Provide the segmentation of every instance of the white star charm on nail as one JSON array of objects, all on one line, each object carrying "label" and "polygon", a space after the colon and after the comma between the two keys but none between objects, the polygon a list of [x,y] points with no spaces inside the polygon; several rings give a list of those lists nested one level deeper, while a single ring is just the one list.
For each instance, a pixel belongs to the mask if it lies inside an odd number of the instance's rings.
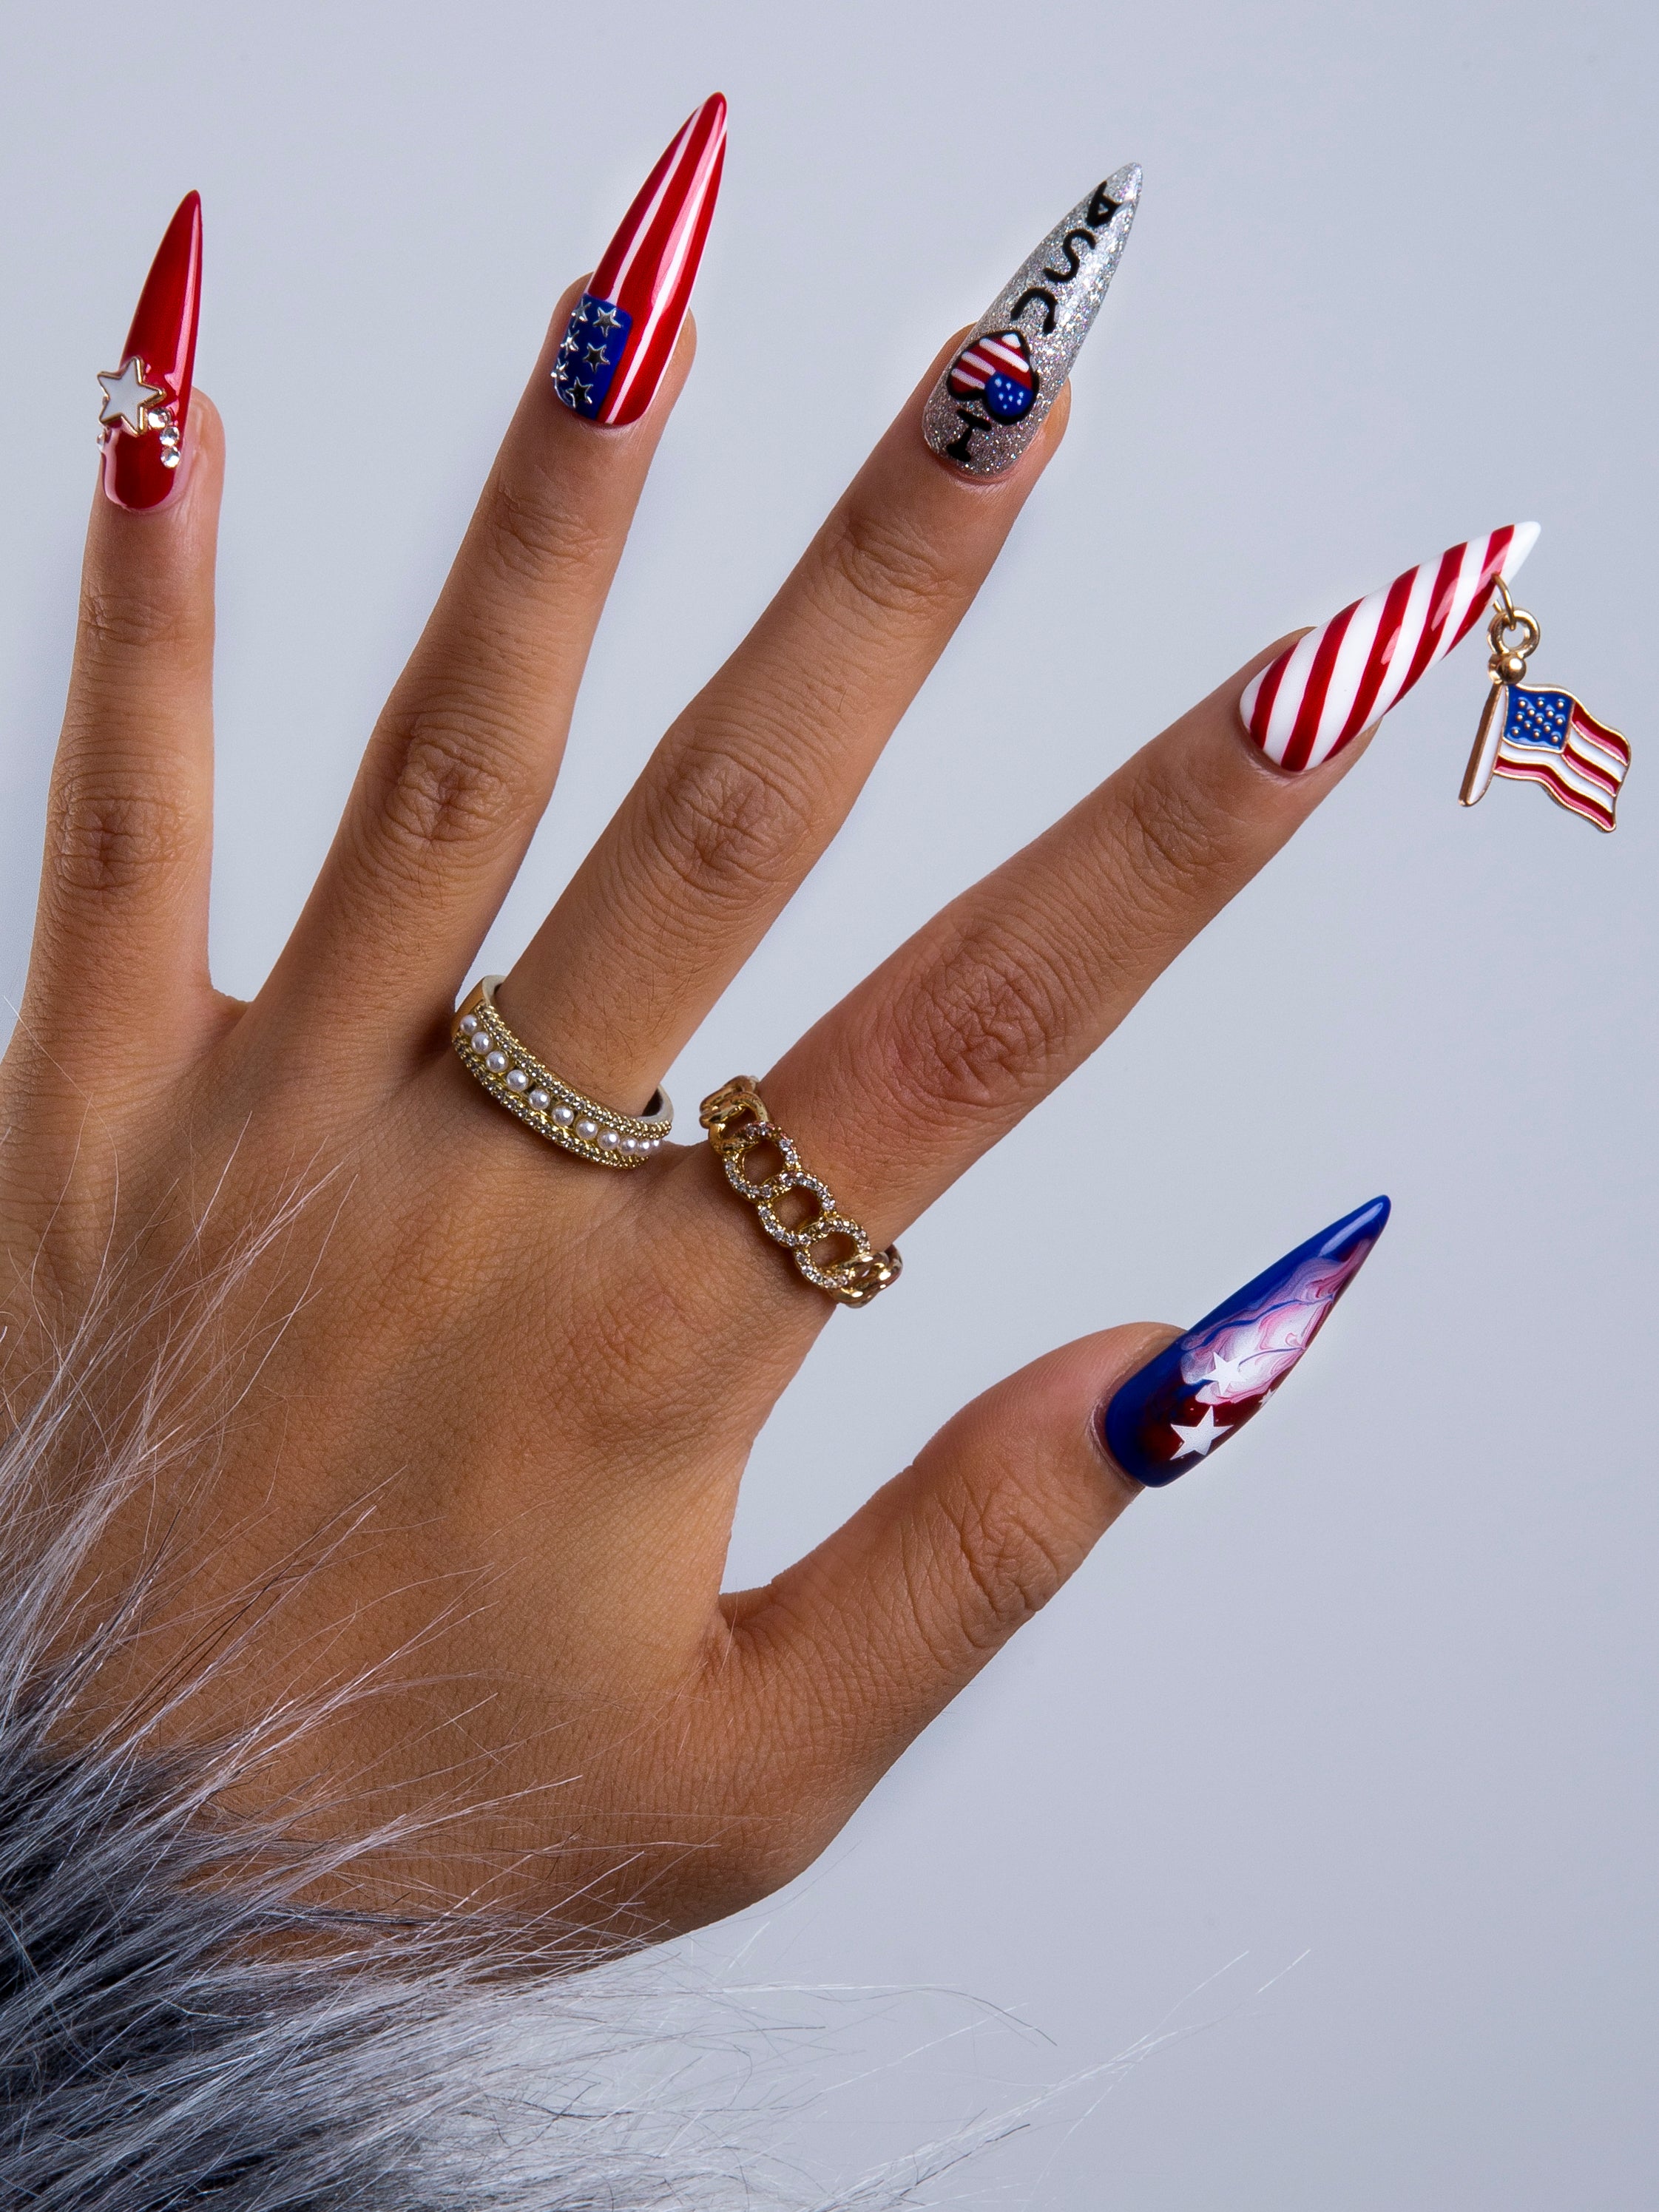
[{"label": "white star charm on nail", "polygon": [[1181,1458],[1206,1455],[1210,1449],[1225,1437],[1229,1431],[1216,1422],[1213,1407],[1205,1406],[1200,1421],[1188,1427],[1170,1423],[1171,1432],[1180,1440],[1181,1449],[1175,1456]]},{"label": "white star charm on nail", "polygon": [[134,434],[141,434],[150,428],[147,410],[167,404],[166,389],[146,381],[145,364],[137,356],[129,356],[118,372],[100,372],[97,380],[106,394],[100,412],[100,422],[109,427],[123,426]]}]

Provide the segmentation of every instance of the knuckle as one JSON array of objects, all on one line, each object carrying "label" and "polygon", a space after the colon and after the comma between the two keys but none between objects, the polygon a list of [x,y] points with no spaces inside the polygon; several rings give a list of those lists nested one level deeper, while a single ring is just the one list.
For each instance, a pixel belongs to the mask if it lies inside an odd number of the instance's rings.
[{"label": "knuckle", "polygon": [[794,857],[810,835],[811,811],[808,800],[778,772],[775,747],[754,748],[753,733],[745,732],[741,750],[729,750],[711,735],[702,736],[677,761],[672,782],[646,824],[653,858],[666,861],[681,884],[704,900],[720,903],[793,881]]},{"label": "knuckle", "polygon": [[1048,1603],[1066,1580],[1066,1568],[1052,1538],[1039,1522],[1019,1484],[1010,1480],[994,1481],[984,1491],[965,1487],[941,1501],[951,1541],[947,1568],[957,1627],[973,1650],[988,1650],[1000,1644]]},{"label": "knuckle", "polygon": [[938,550],[900,515],[849,505],[831,519],[818,542],[822,575],[838,607],[859,609],[880,622],[927,617],[951,595],[951,578]]},{"label": "knuckle", "polygon": [[381,729],[382,785],[375,816],[386,845],[398,860],[417,864],[489,837],[533,802],[529,776],[517,769],[508,735],[495,728],[488,714],[458,705],[440,709],[422,708]]},{"label": "knuckle", "polygon": [[888,1093],[933,1118],[941,1105],[973,1110],[1005,1104],[1043,1090],[1052,1062],[1069,1029],[1074,996],[1055,957],[996,927],[982,927],[957,939],[903,996],[878,1043],[879,1062]]},{"label": "knuckle", "polygon": [[118,897],[192,855],[197,841],[189,811],[157,775],[82,771],[66,779],[54,796],[52,839],[55,880],[69,890],[100,897]]}]

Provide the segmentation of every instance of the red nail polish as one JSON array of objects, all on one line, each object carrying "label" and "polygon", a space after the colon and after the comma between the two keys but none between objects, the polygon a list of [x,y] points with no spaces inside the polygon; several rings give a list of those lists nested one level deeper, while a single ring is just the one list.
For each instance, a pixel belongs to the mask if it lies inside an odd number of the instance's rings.
[{"label": "red nail polish", "polygon": [[672,354],[684,321],[720,188],[726,135],[726,104],[716,93],[690,116],[653,169],[596,269],[567,327],[552,375],[556,395],[572,410],[600,425],[620,426],[636,421],[648,407]]},{"label": "red nail polish", "polygon": [[130,327],[120,368],[99,374],[104,490],[116,505],[142,511],[160,505],[174,489],[191,394],[200,295],[202,227],[200,198],[192,191],[181,202],[155,256]]}]

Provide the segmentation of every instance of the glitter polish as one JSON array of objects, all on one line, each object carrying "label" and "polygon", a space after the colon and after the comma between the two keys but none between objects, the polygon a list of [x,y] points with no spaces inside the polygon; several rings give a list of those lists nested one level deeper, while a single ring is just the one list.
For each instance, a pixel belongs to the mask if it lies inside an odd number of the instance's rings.
[{"label": "glitter polish", "polygon": [[726,102],[715,93],[689,117],[643,185],[569,319],[551,375],[560,401],[586,420],[611,428],[631,423],[645,413],[671,361],[687,311],[720,185],[726,129]]},{"label": "glitter polish", "polygon": [[1124,1473],[1147,1486],[1164,1486],[1190,1470],[1255,1415],[1302,1357],[1374,1247],[1389,1217],[1389,1200],[1379,1196],[1305,1242],[1208,1314],[1123,1382],[1097,1419],[1105,1447]]},{"label": "glitter polish", "polygon": [[200,197],[192,191],[179,203],[157,252],[134,312],[119,368],[100,373],[100,443],[103,456],[102,484],[106,496],[121,507],[141,512],[161,505],[176,488],[190,403],[200,300],[202,225]]},{"label": "glitter polish", "polygon": [[1354,603],[1291,647],[1251,681],[1240,699],[1240,720],[1251,743],[1277,765],[1294,774],[1316,767],[1341,752],[1363,730],[1379,721],[1435,663],[1450,651],[1490,609],[1494,583],[1515,575],[1537,541],[1540,526],[1528,521],[1451,547],[1437,559],[1406,571],[1385,588]]},{"label": "glitter polish", "polygon": [[993,477],[1012,467],[1028,447],[1064,385],[1105,297],[1135,215],[1143,175],[1139,165],[1128,164],[1111,173],[1054,228],[1011,278],[945,370],[925,405],[922,433],[932,449],[975,476]]}]

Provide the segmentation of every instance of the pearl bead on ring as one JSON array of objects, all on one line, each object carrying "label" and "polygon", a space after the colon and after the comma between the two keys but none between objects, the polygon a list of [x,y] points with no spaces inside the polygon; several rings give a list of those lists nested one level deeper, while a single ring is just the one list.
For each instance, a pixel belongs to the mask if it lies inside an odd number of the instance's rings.
[{"label": "pearl bead on ring", "polygon": [[461,1061],[489,1095],[544,1138],[576,1156],[608,1168],[633,1169],[647,1164],[672,1130],[672,1106],[659,1087],[642,1115],[619,1114],[576,1091],[533,1057],[507,1025],[495,1004],[495,992],[502,977],[483,978],[458,1009],[452,1024],[452,1042]]}]

